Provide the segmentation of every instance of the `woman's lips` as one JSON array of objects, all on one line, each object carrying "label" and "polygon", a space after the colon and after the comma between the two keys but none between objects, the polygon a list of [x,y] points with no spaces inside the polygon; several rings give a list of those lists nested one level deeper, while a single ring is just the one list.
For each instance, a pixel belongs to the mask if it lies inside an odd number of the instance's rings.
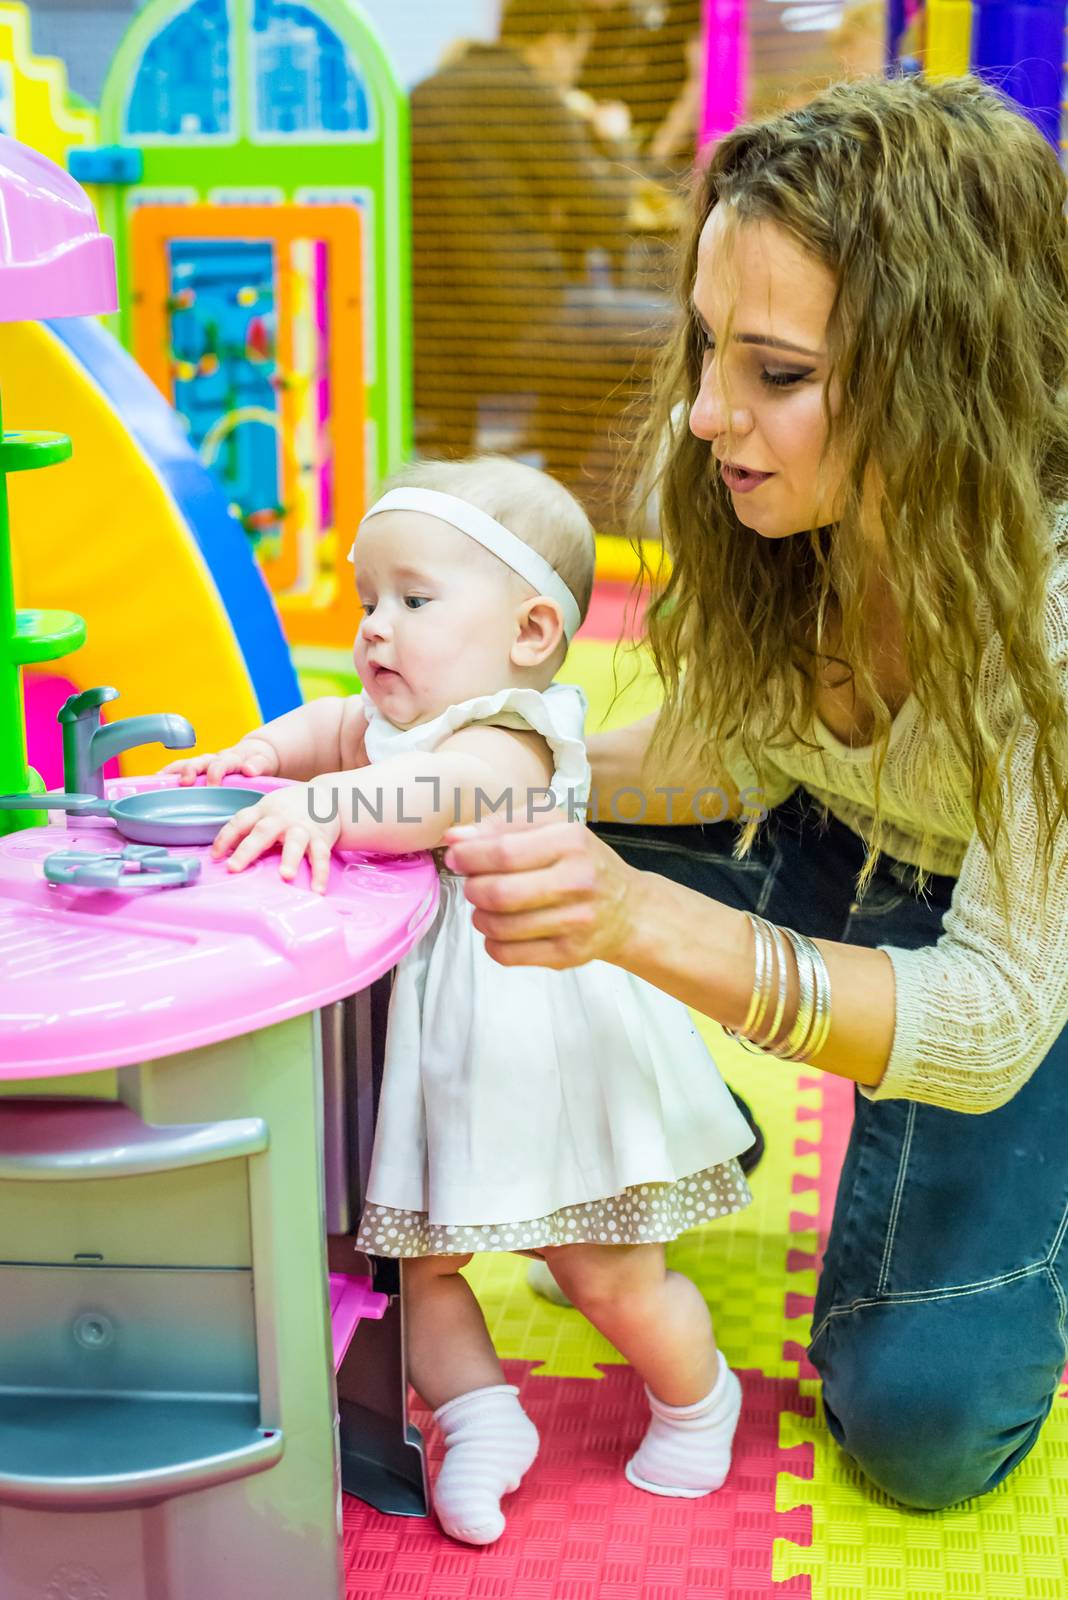
[{"label": "woman's lips", "polygon": [[748,493],[759,487],[771,477],[771,473],[753,471],[721,461],[720,467],[721,477],[729,489],[735,493]]}]

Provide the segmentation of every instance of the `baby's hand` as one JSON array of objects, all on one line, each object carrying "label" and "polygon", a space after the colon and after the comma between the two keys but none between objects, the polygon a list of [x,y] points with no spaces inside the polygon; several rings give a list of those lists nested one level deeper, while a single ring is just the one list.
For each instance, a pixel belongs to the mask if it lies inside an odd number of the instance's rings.
[{"label": "baby's hand", "polygon": [[236,773],[251,778],[261,776],[277,776],[279,763],[277,751],[267,740],[248,738],[240,741],[238,745],[221,751],[178,760],[167,765],[161,771],[168,774],[177,774],[180,786],[190,786],[202,772],[208,785],[219,784],[227,774]]},{"label": "baby's hand", "polygon": [[264,796],[261,801],[236,813],[221,829],[212,846],[212,855],[217,861],[229,853],[228,870],[240,871],[276,845],[281,844],[280,874],[284,878],[292,881],[303,858],[308,857],[311,869],[311,887],[315,892],[324,893],[328,882],[331,849],[342,831],[336,806],[332,820],[324,822],[316,820],[312,813],[318,809],[311,786],[297,785]]}]

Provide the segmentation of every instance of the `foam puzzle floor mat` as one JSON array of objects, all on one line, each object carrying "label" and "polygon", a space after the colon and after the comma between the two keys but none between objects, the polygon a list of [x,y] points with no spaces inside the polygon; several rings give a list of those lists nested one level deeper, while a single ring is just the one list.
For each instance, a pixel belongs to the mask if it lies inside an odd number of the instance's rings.
[{"label": "foam puzzle floor mat", "polygon": [[[852,1085],[745,1052],[713,1025],[696,1018],[728,1082],[749,1101],[766,1136],[767,1152],[751,1181],[753,1205],[688,1233],[669,1247],[669,1264],[697,1281],[711,1309],[719,1341],[743,1383],[744,1401],[730,1476],[718,1493],[693,1501],[658,1498],[630,1487],[621,1470],[645,1428],[647,1414],[641,1381],[579,1313],[536,1297],[526,1283],[527,1261],[510,1255],[481,1255],[466,1269],[506,1368],[542,1436],[541,1453],[518,1492],[504,1502],[509,1527],[497,1545],[477,1551],[448,1540],[433,1520],[389,1519],[346,1496],[343,1505],[347,1600],[462,1600],[734,1600],[802,1596],[823,1600],[1068,1600],[1068,1387],[1058,1398],[1037,1447],[1005,1484],[988,1496],[941,1513],[904,1511],[866,1484],[833,1442],[821,1418],[818,1383],[804,1353],[819,1260],[852,1116]],[[647,672],[618,706],[609,647],[590,642],[574,664],[591,702],[591,726],[630,720],[648,710],[653,687]],[[430,1418],[415,1407],[412,1418],[423,1430],[434,1475],[441,1444]]]},{"label": "foam puzzle floor mat", "polygon": [[[850,1086],[750,1057],[702,1023],[728,1081],[750,1100],[767,1138],[767,1154],[752,1179],[753,1206],[684,1236],[669,1249],[669,1262],[698,1281],[711,1307],[723,1348],[742,1379],[745,1399],[730,1476],[721,1491],[698,1501],[665,1500],[643,1494],[626,1483],[621,1467],[645,1428],[642,1383],[577,1311],[553,1306],[527,1288],[525,1260],[505,1255],[477,1257],[468,1270],[507,1370],[542,1435],[542,1452],[518,1493],[505,1502],[509,1529],[496,1546],[472,1551],[446,1538],[432,1521],[385,1518],[346,1496],[343,1515],[348,1600],[393,1596],[422,1600],[753,1600],[766,1596],[808,1596],[815,1600],[1063,1600],[1068,1594],[1068,1387],[1058,1399],[1037,1447],[1010,1479],[992,1494],[943,1513],[906,1512],[871,1488],[838,1450],[821,1421],[818,1387],[803,1353],[821,1235],[825,1236],[852,1109]],[[428,1442],[432,1475],[441,1444],[426,1413],[412,1413]]]}]

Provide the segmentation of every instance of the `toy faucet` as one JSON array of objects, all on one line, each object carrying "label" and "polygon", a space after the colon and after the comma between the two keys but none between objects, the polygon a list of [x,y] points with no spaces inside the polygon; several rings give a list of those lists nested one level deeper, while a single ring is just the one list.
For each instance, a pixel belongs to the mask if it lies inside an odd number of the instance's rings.
[{"label": "toy faucet", "polygon": [[103,767],[109,759],[130,749],[157,742],[170,749],[189,749],[195,744],[195,732],[186,718],[171,713],[132,717],[105,724],[101,721],[100,710],[103,705],[118,698],[118,691],[111,687],[94,687],[69,698],[58,713],[63,739],[64,785],[67,792],[93,794],[102,799],[105,793]]},{"label": "toy faucet", "polygon": [[[118,308],[112,240],[100,232],[90,201],[76,181],[54,163],[12,138],[0,135],[0,322],[102,314]],[[0,793],[41,793],[44,785],[27,764],[21,681],[22,666],[66,656],[85,642],[83,619],[65,611],[15,611],[6,474],[49,466],[71,456],[71,442],[65,435],[48,433],[4,432],[0,444]],[[46,822],[43,811],[0,812],[0,833]]]}]

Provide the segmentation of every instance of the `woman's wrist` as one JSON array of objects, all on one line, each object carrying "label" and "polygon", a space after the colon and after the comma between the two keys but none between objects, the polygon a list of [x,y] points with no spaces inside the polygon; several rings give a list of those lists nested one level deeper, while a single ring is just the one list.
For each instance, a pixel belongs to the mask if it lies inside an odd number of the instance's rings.
[{"label": "woman's wrist", "polygon": [[[750,916],[651,873],[642,873],[635,871],[626,891],[625,930],[608,959],[736,1034],[741,1034],[752,1004],[754,985],[759,979],[754,929]],[[804,1058],[820,1068],[869,1086],[881,1082],[894,1038],[896,1004],[893,969],[886,952],[820,942],[817,950],[828,969],[818,1028],[799,1030],[797,1043],[804,1047]],[[793,1047],[802,997],[796,961],[788,962],[783,1022],[771,1044]],[[778,1007],[779,977],[775,976],[775,1011]],[[811,1051],[808,1040],[813,1034],[820,1047]],[[833,998],[833,1015],[825,1011]]]},{"label": "woman's wrist", "polygon": [[752,996],[755,953],[752,929],[745,914],[674,883],[656,873],[630,869],[635,877],[629,888],[629,910],[615,963],[730,1029],[739,1029],[747,1014]]}]

